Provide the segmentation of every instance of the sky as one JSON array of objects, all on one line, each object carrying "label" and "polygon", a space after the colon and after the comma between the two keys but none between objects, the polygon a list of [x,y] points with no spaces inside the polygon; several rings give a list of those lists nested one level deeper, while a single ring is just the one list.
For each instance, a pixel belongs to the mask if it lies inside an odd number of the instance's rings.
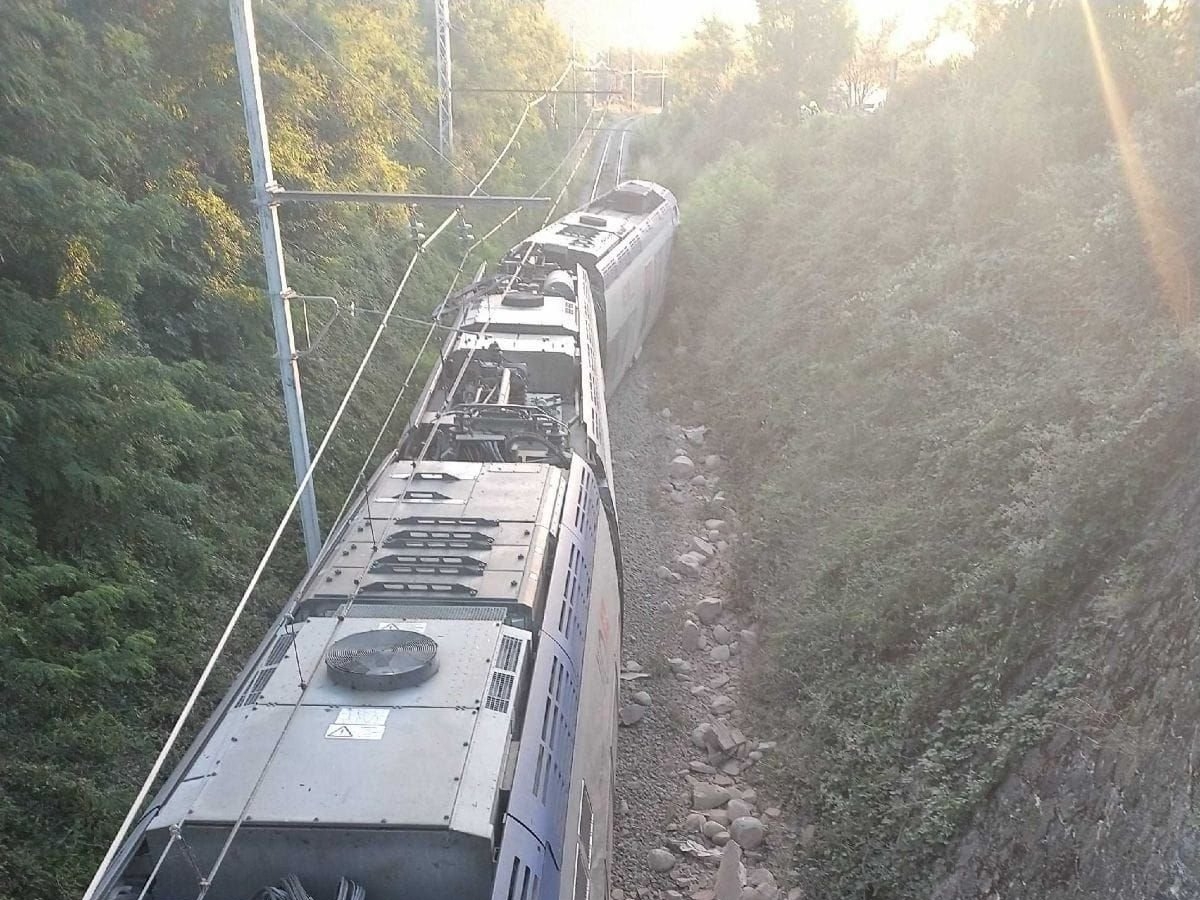
[{"label": "sky", "polygon": [[[568,31],[574,22],[579,42],[588,49],[633,45],[647,50],[670,52],[685,42],[704,18],[714,15],[740,27],[754,20],[756,7],[755,0],[547,0],[547,8]],[[867,32],[876,30],[881,22],[893,16],[897,18],[899,36],[908,42],[922,36],[954,0],[852,0],[852,5],[862,29]]]}]

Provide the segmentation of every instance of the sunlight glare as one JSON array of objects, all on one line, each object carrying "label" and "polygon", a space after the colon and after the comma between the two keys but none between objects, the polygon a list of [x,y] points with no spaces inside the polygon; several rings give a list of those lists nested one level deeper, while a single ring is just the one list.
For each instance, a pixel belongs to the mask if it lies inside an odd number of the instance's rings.
[{"label": "sunlight glare", "polygon": [[1193,310],[1191,280],[1181,235],[1171,226],[1169,214],[1144,164],[1130,126],[1130,117],[1113,76],[1089,0],[1080,0],[1092,54],[1114,140],[1143,234],[1150,260],[1160,281],[1163,298],[1178,324],[1183,325],[1191,321]]}]

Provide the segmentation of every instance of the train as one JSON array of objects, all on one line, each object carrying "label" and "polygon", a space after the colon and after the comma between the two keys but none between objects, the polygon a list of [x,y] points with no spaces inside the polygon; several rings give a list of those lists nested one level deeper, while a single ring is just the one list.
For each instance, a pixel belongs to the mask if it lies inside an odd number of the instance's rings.
[{"label": "train", "polygon": [[514,246],[495,268],[442,305],[447,337],[400,440],[332,530],[319,558],[98,881],[101,900],[603,900],[609,893],[622,599],[620,551],[606,401],[631,366],[661,309],[679,205],[668,189],[646,181],[627,181]]}]

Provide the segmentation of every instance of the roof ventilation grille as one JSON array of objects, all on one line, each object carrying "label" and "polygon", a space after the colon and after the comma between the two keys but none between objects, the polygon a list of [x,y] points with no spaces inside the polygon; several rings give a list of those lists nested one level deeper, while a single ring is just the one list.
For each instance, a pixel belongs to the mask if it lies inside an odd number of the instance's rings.
[{"label": "roof ventilation grille", "polygon": [[430,638],[415,631],[401,630],[373,630],[350,635],[335,642],[326,653],[325,661],[331,677],[337,684],[358,690],[383,691],[418,685],[432,676],[437,670],[437,643]]},{"label": "roof ventilation grille", "polygon": [[602,228],[607,227],[608,223],[606,218],[582,213],[579,217],[579,222],[585,225]]},{"label": "roof ventilation grille", "polygon": [[525,291],[510,291],[503,296],[502,302],[502,306],[524,308],[537,308],[544,305],[544,297],[536,293]]}]

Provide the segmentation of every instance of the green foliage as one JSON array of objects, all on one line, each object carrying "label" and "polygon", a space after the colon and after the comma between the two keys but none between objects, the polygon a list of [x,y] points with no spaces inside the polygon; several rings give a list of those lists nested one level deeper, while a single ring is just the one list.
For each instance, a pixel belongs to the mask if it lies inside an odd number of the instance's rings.
[{"label": "green foliage", "polygon": [[[884,113],[868,118],[823,116],[729,149],[686,188],[674,287],[676,339],[690,348],[673,386],[684,395],[698,390],[732,460],[730,492],[750,535],[741,556],[741,586],[771,634],[755,689],[767,728],[785,740],[774,773],[802,821],[816,826],[812,842],[796,859],[812,892],[837,897],[926,897],[961,834],[1026,752],[1049,735],[1098,657],[1114,612],[1100,605],[1111,579],[1138,591],[1139,570],[1127,566],[1178,477],[1200,458],[1194,384],[1200,375],[1193,322],[1180,332],[1165,305],[1118,154],[1106,141],[1107,119],[1079,40],[1077,9],[1055,6],[1024,9],[992,24],[975,60],[898,88]],[[1196,92],[1181,30],[1177,19],[1123,5],[1106,10],[1100,26],[1123,93],[1139,109],[1137,149],[1178,233],[1200,230]],[[1063,64],[1078,67],[1072,84],[1059,84]]]},{"label": "green foliage", "polygon": [[[293,490],[251,195],[242,115],[225,0],[14,0],[0,17],[0,426],[0,824],[0,897],[53,898],[79,896]],[[435,95],[430,10],[416,1],[268,0],[255,6],[277,178],[294,187],[396,190],[463,189],[465,176],[444,166],[425,142]],[[291,283],[301,293],[337,296],[354,317],[317,302],[295,308],[310,433],[319,440],[387,301],[413,253],[404,212],[363,207],[317,207],[284,212],[284,239]],[[473,0],[454,49],[463,82],[549,85],[566,64],[565,45],[536,4]],[[388,330],[316,483],[326,522],[340,504],[424,336],[398,324]],[[553,112],[539,108],[488,188],[520,193],[548,173],[573,137],[555,129]],[[477,179],[508,138],[525,100],[460,104],[458,166]],[[220,675],[227,679],[303,566],[298,543],[289,539]],[[400,312],[421,317],[442,298],[462,252],[451,237],[419,264]]]},{"label": "green foliage", "polygon": [[852,52],[854,41],[854,25],[846,0],[757,0],[758,22],[754,29],[754,49],[763,94],[779,116],[787,123],[799,119],[801,105],[813,100],[822,104]]}]

